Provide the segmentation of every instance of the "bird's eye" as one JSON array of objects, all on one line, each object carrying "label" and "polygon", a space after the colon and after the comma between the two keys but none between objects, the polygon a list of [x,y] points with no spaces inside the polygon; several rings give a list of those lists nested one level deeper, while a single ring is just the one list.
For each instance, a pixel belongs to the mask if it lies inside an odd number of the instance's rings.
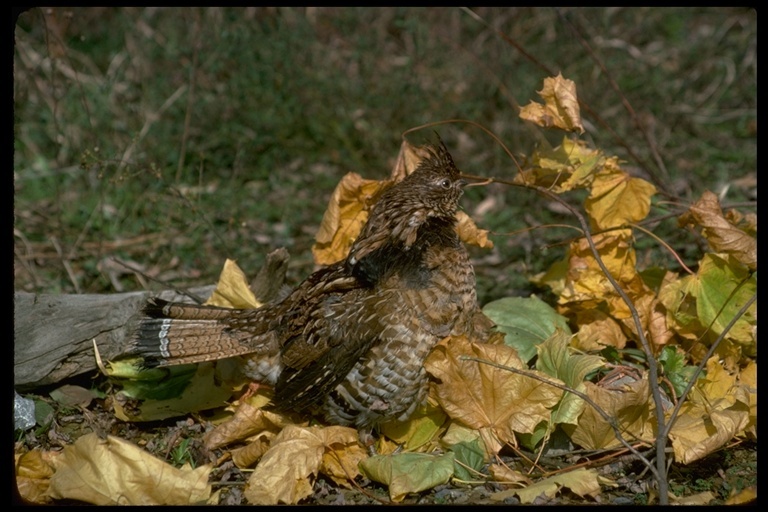
[{"label": "bird's eye", "polygon": [[439,186],[440,186],[445,189],[450,189],[452,184],[450,179],[445,178],[439,182]]}]

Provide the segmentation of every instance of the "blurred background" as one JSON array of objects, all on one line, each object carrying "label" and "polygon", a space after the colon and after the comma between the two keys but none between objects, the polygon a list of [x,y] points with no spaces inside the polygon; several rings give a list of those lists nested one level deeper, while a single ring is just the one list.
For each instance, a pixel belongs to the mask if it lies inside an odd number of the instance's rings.
[{"label": "blurred background", "polygon": [[[354,171],[369,179],[386,179],[395,163],[404,131],[425,124],[454,119],[470,120],[494,132],[522,161],[538,147],[561,142],[564,133],[538,128],[517,118],[520,106],[538,98],[544,78],[560,73],[577,84],[589,144],[620,157],[629,172],[654,182],[661,191],[651,214],[660,220],[651,227],[691,264],[696,262],[699,240],[678,230],[674,216],[709,188],[727,205],[756,206],[756,11],[741,8],[138,8],[31,8],[17,18],[14,53],[14,289],[43,293],[102,293],[214,284],[226,258],[233,258],[253,278],[270,250],[285,246],[291,254],[288,281],[294,286],[314,269],[310,248],[333,188],[344,174]],[[535,291],[527,279],[562,257],[573,230],[527,227],[575,222],[562,209],[523,189],[498,184],[468,190],[461,204],[480,226],[493,231],[494,250],[472,249],[481,302]],[[419,145],[430,140],[437,129],[463,172],[511,180],[518,168],[493,138],[471,123],[449,123],[408,134],[408,140]],[[676,263],[650,239],[638,242],[640,266],[658,265],[673,269]]]}]

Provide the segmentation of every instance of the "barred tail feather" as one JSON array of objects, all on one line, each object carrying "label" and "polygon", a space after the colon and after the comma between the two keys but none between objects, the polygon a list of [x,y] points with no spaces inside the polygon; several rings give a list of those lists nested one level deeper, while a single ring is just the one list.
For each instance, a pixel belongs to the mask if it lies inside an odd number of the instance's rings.
[{"label": "barred tail feather", "polygon": [[144,316],[135,332],[135,353],[144,357],[147,366],[167,366],[208,361],[262,351],[266,348],[254,338],[253,333],[242,329],[231,329],[229,322],[241,312],[231,309],[169,302],[159,299],[151,299],[143,309]]}]

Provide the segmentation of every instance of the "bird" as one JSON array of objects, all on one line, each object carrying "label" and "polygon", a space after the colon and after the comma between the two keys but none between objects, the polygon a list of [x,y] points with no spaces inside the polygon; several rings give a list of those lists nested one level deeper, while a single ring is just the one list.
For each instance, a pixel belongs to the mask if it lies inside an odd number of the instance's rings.
[{"label": "bird", "polygon": [[135,353],[142,357],[146,366],[167,366],[241,356],[246,378],[274,387],[273,405],[279,409],[322,416],[328,424],[357,427],[361,441],[371,445],[371,430],[387,420],[407,420],[426,400],[429,379],[423,364],[433,346],[448,336],[474,333],[487,327],[489,320],[482,316],[477,300],[474,268],[456,230],[456,215],[466,183],[442,140],[422,146],[425,155],[412,173],[383,192],[344,259],[314,272],[285,297],[252,310],[169,302],[155,298],[146,302],[135,336]]}]

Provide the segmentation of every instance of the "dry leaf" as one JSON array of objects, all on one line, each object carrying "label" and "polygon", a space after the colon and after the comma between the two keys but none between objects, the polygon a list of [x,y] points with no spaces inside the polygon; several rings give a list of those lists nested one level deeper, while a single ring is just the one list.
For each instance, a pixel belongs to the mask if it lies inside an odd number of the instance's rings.
[{"label": "dry leaf", "polygon": [[237,404],[234,416],[227,421],[219,425],[204,436],[205,446],[210,450],[236,442],[245,440],[250,437],[265,431],[278,432],[285,427],[294,423],[285,415],[275,412],[265,410],[247,401]]},{"label": "dry leaf", "polygon": [[575,84],[572,80],[564,79],[560,73],[555,77],[549,77],[545,79],[543,89],[536,92],[544,99],[544,104],[532,102],[521,108],[520,117],[525,120],[531,121],[545,128],[555,127],[569,131],[577,131],[582,134],[584,130],[580,116],[580,111]]},{"label": "dry leaf", "polygon": [[495,501],[502,501],[508,497],[518,496],[522,504],[529,504],[541,496],[552,500],[563,488],[567,488],[576,495],[583,497],[588,496],[594,498],[600,493],[600,483],[607,484],[607,480],[602,479],[594,469],[577,469],[569,472],[560,474],[541,480],[522,489],[512,489],[493,494],[490,498]]},{"label": "dry leaf", "polygon": [[65,406],[74,406],[87,407],[93,399],[94,395],[91,391],[80,386],[65,384],[50,392],[50,396],[59,403]]},{"label": "dry leaf", "polygon": [[757,419],[757,363],[753,361],[749,361],[744,369],[738,374],[739,382],[748,393],[750,410],[749,417],[749,422],[745,429],[745,431],[755,438],[757,437],[756,427]]},{"label": "dry leaf", "polygon": [[72,445],[65,447],[62,456],[57,459],[57,469],[51,480],[49,494],[53,499],[74,499],[97,505],[185,505],[203,503],[210,497],[211,487],[208,483],[211,466],[207,465],[192,469],[186,468],[178,469],[124,440],[111,436],[102,441],[96,434],[89,434],[80,438]]},{"label": "dry leaf", "polygon": [[575,348],[585,351],[599,351],[608,346],[612,346],[620,349],[625,347],[628,339],[622,330],[621,325],[608,314],[597,309],[584,309],[575,311],[575,318],[574,323],[579,326],[579,331],[570,344]]},{"label": "dry leaf", "polygon": [[50,503],[50,498],[47,492],[50,484],[50,480],[54,473],[54,469],[52,459],[59,455],[61,452],[44,452],[38,449],[21,454],[15,454],[15,468],[17,489],[21,498],[32,503],[41,504],[45,504]]},{"label": "dry leaf", "polygon": [[517,470],[514,470],[505,465],[499,464],[490,464],[488,469],[493,479],[497,482],[508,485],[514,485],[518,487],[524,487],[532,484],[533,480],[523,473]]},{"label": "dry leaf", "polygon": [[220,275],[219,280],[211,296],[205,304],[209,305],[239,309],[259,308],[262,304],[256,298],[249,286],[248,281],[244,273],[239,267],[234,260],[227,259]]},{"label": "dry leaf", "polygon": [[390,176],[390,180],[394,183],[399,182],[408,175],[413,173],[423,159],[428,157],[429,153],[425,147],[412,145],[407,140],[403,140],[397,159]]},{"label": "dry leaf", "polygon": [[348,173],[341,180],[334,191],[316,236],[316,243],[312,249],[315,261],[318,265],[327,265],[332,264],[344,258],[367,220],[370,209],[384,190],[391,185],[391,181],[364,180],[358,173]]},{"label": "dry leaf", "polygon": [[250,437],[247,445],[231,450],[232,460],[238,468],[243,469],[253,467],[262,457],[268,450],[276,434],[270,431],[265,431]]},{"label": "dry leaf", "polygon": [[[640,381],[630,381],[624,384],[621,389],[606,389],[590,382],[584,382],[584,391],[595,403],[616,420],[625,438],[631,443],[636,439],[645,439],[650,445],[654,438],[655,418],[653,411],[653,405],[648,384],[648,377],[645,373]],[[565,425],[565,430],[571,433],[571,440],[586,449],[593,450],[619,447],[620,443],[616,438],[613,429],[591,405],[587,404],[582,413],[576,426]]]},{"label": "dry leaf", "polygon": [[592,184],[590,195],[585,202],[585,208],[597,228],[602,230],[622,226],[640,221],[646,217],[650,211],[651,198],[656,192],[655,186],[642,179],[632,177],[624,171],[619,170],[605,173],[599,173]]},{"label": "dry leaf", "polygon": [[368,458],[367,450],[362,447],[359,442],[359,433],[355,429],[338,426],[332,426],[321,430],[319,434],[325,445],[320,472],[329,477],[338,485],[342,485],[346,487],[352,487],[352,483],[359,474],[359,463]]},{"label": "dry leaf", "polygon": [[489,231],[487,230],[478,228],[472,219],[464,211],[458,211],[456,214],[457,222],[457,229],[460,240],[465,243],[488,249],[493,248],[493,241],[488,239]]},{"label": "dry leaf", "polygon": [[[433,383],[438,401],[449,416],[472,428],[489,431],[498,441],[485,435],[483,440],[490,449],[497,441],[515,443],[514,432],[531,433],[540,422],[549,420],[551,411],[562,395],[562,390],[516,373],[473,361],[463,360],[462,356],[469,356],[520,369],[525,368],[515,350],[507,346],[470,343],[465,337],[449,337],[439,343],[426,359],[425,368],[438,382]],[[562,382],[535,371],[528,372],[556,382]]]},{"label": "dry leaf", "polygon": [[700,226],[702,230],[702,234],[716,252],[723,252],[732,254],[737,260],[748,266],[751,270],[756,270],[757,260],[757,240],[737,227],[726,219],[722,212],[717,196],[709,191],[705,191],[700,200],[692,205],[688,211],[680,217],[678,224]]},{"label": "dry leaf", "polygon": [[[249,479],[244,495],[250,504],[272,505],[280,503],[295,504],[312,493],[312,487],[317,474],[324,466],[324,456],[327,450],[336,450],[341,446],[357,445],[357,431],[347,427],[301,427],[289,424],[276,437]],[[339,457],[346,472],[353,472],[352,477],[356,476],[354,464],[359,454]],[[331,471],[336,478],[345,473],[340,466],[332,467]]]},{"label": "dry leaf", "polygon": [[682,407],[678,418],[670,432],[670,437],[675,454],[675,459],[685,464],[698,460],[718,449],[744,430],[749,423],[750,408],[749,404],[750,400],[748,387],[739,383],[735,376],[727,372],[717,357],[711,357],[707,363],[705,377],[698,380],[695,387],[696,392],[691,393],[690,398]]}]

